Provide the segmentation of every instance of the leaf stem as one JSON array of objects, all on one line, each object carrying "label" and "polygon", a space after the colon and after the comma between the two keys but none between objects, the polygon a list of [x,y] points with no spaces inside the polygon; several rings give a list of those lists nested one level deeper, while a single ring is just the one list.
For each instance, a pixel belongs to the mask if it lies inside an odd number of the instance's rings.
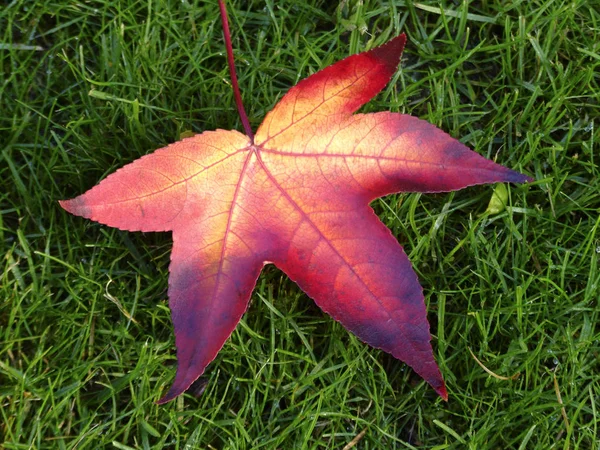
[{"label": "leaf stem", "polygon": [[248,117],[246,113],[243,105],[236,74],[230,32],[225,3],[224,0],[218,0],[223,29],[223,31],[226,47],[228,64],[233,88],[236,105],[245,131],[250,138],[252,144],[254,144],[254,135],[251,128]]}]

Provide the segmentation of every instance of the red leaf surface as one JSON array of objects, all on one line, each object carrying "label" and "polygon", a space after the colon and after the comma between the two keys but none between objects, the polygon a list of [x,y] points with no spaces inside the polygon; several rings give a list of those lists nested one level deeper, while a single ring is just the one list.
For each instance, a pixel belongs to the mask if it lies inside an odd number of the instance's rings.
[{"label": "red leaf surface", "polygon": [[376,49],[349,57],[301,81],[286,94],[265,119],[253,139],[236,131],[209,131],[164,147],[118,170],[83,195],[60,203],[67,211],[122,230],[141,231],[173,231],[173,237],[168,294],[176,338],[178,365],[175,381],[160,403],[168,401],[185,391],[215,357],[245,312],[259,273],[265,264],[273,263],[299,285],[325,311],[361,339],[407,363],[446,400],[446,387],[433,356],[422,288],[403,249],[369,206],[373,199],[394,192],[434,192],[454,190],[477,184],[501,182],[526,182],[530,178],[483,158],[429,123],[407,115],[394,113],[352,114],[379,92],[389,81],[398,66],[406,38],[403,34]]}]

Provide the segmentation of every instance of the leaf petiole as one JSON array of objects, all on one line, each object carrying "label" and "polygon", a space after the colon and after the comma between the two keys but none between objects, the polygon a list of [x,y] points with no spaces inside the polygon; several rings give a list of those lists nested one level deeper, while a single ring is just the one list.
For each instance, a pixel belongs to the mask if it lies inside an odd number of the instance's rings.
[{"label": "leaf petiole", "polygon": [[230,32],[224,0],[218,0],[219,5],[224,37],[226,46],[228,64],[233,88],[236,105],[246,134],[249,136],[252,144],[254,144],[254,136],[246,113],[243,104],[236,75],[234,59],[230,34]]}]

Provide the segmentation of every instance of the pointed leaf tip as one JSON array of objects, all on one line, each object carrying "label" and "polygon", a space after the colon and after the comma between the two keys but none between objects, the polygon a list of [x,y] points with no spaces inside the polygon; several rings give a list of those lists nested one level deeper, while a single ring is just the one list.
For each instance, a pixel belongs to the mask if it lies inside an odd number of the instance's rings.
[{"label": "pointed leaf tip", "polygon": [[448,402],[448,394],[445,385],[440,388],[435,389],[436,391],[444,401]]},{"label": "pointed leaf tip", "polygon": [[371,55],[386,64],[392,73],[397,69],[406,43],[406,35],[402,33],[384,44],[371,50]]},{"label": "pointed leaf tip", "polygon": [[165,404],[173,400],[178,396],[184,392],[184,391],[179,392],[179,390],[175,390],[172,386],[167,393],[162,397],[158,400],[154,402],[156,403],[154,404],[161,405]]},{"label": "pointed leaf tip", "polygon": [[61,207],[66,211],[74,215],[81,216],[81,217],[90,218],[91,214],[91,209],[86,205],[85,201],[81,195],[72,199],[66,200],[59,200],[58,202]]},{"label": "pointed leaf tip", "polygon": [[529,176],[528,176],[516,171],[510,170],[509,174],[507,176],[507,182],[523,184],[521,183],[530,183],[534,181],[535,179]]}]

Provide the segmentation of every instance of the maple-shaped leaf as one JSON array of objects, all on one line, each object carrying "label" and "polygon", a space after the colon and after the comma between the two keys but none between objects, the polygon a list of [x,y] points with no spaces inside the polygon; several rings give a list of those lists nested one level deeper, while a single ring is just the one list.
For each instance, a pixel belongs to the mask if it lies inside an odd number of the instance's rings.
[{"label": "maple-shaped leaf", "polygon": [[422,289],[403,249],[368,204],[374,199],[395,192],[430,192],[449,191],[484,183],[528,181],[528,177],[483,158],[426,121],[398,113],[352,114],[387,85],[399,63],[406,37],[402,34],[378,48],[349,57],[301,81],[286,94],[265,119],[253,138],[235,131],[209,131],[164,147],[118,170],[83,195],[60,203],[67,211],[122,230],[139,231],[173,231],[168,295],[176,337],[178,365],[174,384],[160,402],[168,401],[185,391],[215,357],[245,312],[259,273],[265,264],[272,263],[284,272],[325,311],[363,341],[387,352],[408,364],[444,398],[448,399],[444,381],[434,360]]}]

